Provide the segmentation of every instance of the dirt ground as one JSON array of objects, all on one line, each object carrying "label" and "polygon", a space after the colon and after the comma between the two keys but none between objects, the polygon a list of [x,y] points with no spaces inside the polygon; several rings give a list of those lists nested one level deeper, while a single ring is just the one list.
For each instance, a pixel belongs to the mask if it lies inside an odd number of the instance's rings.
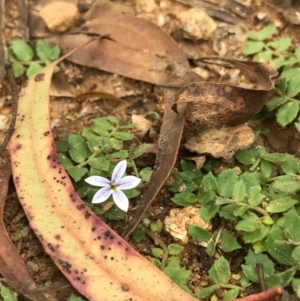
[{"label": "dirt ground", "polygon": [[[53,130],[56,138],[66,137],[67,132],[77,133],[83,126],[90,125],[94,117],[113,115],[131,121],[133,115],[142,115],[149,111],[157,111],[162,117],[164,107],[162,90],[160,86],[85,66],[75,64],[66,60],[60,65],[64,78],[57,74],[51,92],[51,114]],[[118,11],[122,10],[126,13],[137,16],[153,22],[173,37],[187,55],[192,68],[197,68],[202,77],[211,81],[218,81],[222,75],[219,69],[197,64],[197,58],[204,56],[219,56],[239,59],[243,59],[242,46],[246,38],[245,33],[251,30],[255,31],[271,23],[277,26],[279,36],[290,36],[293,40],[293,46],[298,46],[300,41],[300,23],[291,25],[291,20],[287,20],[286,13],[287,1],[237,0],[248,8],[244,17],[236,25],[213,17],[217,29],[202,39],[186,38],[182,32],[178,16],[190,8],[179,1],[164,0],[148,1],[117,1],[106,1]],[[11,183],[4,211],[4,221],[8,232],[21,256],[39,288],[46,290],[50,288],[50,293],[59,301],[67,300],[74,290],[44,251],[34,233],[30,228],[25,214],[19,203],[12,183]],[[10,0],[4,2],[5,18],[3,34],[7,46],[14,40],[20,38],[34,44],[36,39],[58,35],[34,26],[30,23],[33,14],[29,13],[29,22],[23,14],[27,11],[19,11],[21,2],[31,11],[39,11],[48,1],[24,1]],[[254,122],[250,125],[255,129],[268,129],[268,133],[263,135],[263,143],[270,151],[285,152],[298,155],[300,150],[299,137],[291,125],[281,129],[272,118],[262,122]],[[188,285],[193,291],[197,291],[209,283],[208,271],[213,263],[213,259],[207,256],[204,248],[189,241],[184,247],[181,257],[181,265],[192,271],[192,276]],[[11,111],[10,95],[7,80],[3,79],[0,92],[0,114],[4,121],[0,121],[0,141],[2,141],[7,130]],[[164,220],[165,215],[175,206],[170,200],[170,193],[166,185],[148,211],[153,220]],[[244,248],[224,255],[231,265],[232,274],[238,274],[248,250]],[[83,17],[92,6],[94,1],[72,1],[78,4],[80,17],[70,26],[69,32],[78,30],[83,22]],[[135,249],[145,257],[149,257],[150,249],[156,245],[147,237],[140,243],[136,243],[132,240],[128,240]],[[143,141],[155,145],[159,136],[160,121],[156,121],[149,132],[143,137]],[[85,94],[93,91],[115,95],[117,99],[105,99],[101,96]],[[123,221],[108,223],[116,232],[122,233]],[[166,244],[176,242],[170,234],[164,232],[160,235]],[[154,166],[155,156],[150,153],[147,157],[147,166]],[[9,156],[7,150],[0,160],[3,164]],[[219,222],[216,218],[213,222],[213,227],[217,228]],[[24,76],[16,80],[20,84],[25,80]],[[31,300],[23,296],[19,296],[20,301]],[[256,288],[252,286],[248,293],[252,293]],[[21,239],[14,238],[21,232]],[[215,3],[213,8],[220,9]],[[151,40],[151,35],[144,38]],[[141,161],[140,166],[146,163]]]}]

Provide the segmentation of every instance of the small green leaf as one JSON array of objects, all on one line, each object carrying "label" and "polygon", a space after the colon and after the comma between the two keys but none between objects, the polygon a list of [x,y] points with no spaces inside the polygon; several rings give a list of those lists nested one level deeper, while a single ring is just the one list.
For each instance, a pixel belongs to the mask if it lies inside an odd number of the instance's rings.
[{"label": "small green leaf", "polygon": [[299,296],[300,292],[300,279],[294,278],[292,281],[292,285],[293,289],[297,296]]},{"label": "small green leaf", "polygon": [[258,33],[256,32],[249,31],[251,32],[247,32],[246,35],[248,39],[257,40],[258,40]]},{"label": "small green leaf", "polygon": [[221,235],[221,239],[222,243],[220,247],[224,252],[230,252],[234,250],[239,249],[241,248],[240,244],[239,244],[234,236],[229,232],[225,230],[226,231],[223,231]]},{"label": "small green leaf", "polygon": [[214,191],[217,187],[217,180],[211,171],[209,171],[208,174],[203,177],[201,184],[204,186],[204,190],[209,191]]},{"label": "small green leaf", "polygon": [[206,248],[206,253],[209,255],[207,256],[213,257],[215,253],[216,245],[214,241],[213,240],[209,242]]},{"label": "small green leaf", "polygon": [[296,96],[300,91],[300,74],[298,74],[291,78],[291,79],[288,83],[287,91],[287,96],[292,97]]},{"label": "small green leaf", "polygon": [[137,127],[137,124],[133,123],[130,123],[130,124],[119,126],[120,129],[133,129]]},{"label": "small green leaf", "polygon": [[251,250],[249,250],[249,251],[245,259],[246,259],[245,264],[242,264],[242,269],[245,276],[253,282],[258,282],[258,275],[257,271],[256,264],[262,264],[263,266],[264,272],[264,276],[267,277],[274,274],[275,272],[274,266],[273,262],[269,259],[267,255],[263,254],[256,254]]},{"label": "small green leaf", "polygon": [[284,38],[283,38],[277,41],[272,41],[267,44],[267,45],[280,52],[283,52],[287,50],[290,46],[292,42],[292,39],[288,37]]},{"label": "small green leaf", "polygon": [[264,216],[262,220],[263,224],[269,226],[274,224],[274,220],[268,215]]},{"label": "small green leaf", "polygon": [[102,170],[104,171],[108,171],[109,169],[110,163],[106,158],[102,157],[95,157],[97,158],[92,158],[88,159],[88,164],[92,167],[96,169]]},{"label": "small green leaf", "polygon": [[267,161],[272,162],[282,162],[288,159],[287,154],[277,153],[265,153],[262,158]]},{"label": "small green leaf", "polygon": [[116,132],[112,134],[112,136],[118,139],[126,141],[131,140],[134,138],[134,134],[133,133],[125,132]]},{"label": "small green leaf", "polygon": [[4,285],[0,283],[0,294],[4,301],[16,301],[18,300],[17,295],[17,294],[12,291],[8,288],[4,286]]},{"label": "small green leaf", "polygon": [[150,260],[152,264],[156,266],[156,267],[160,269],[161,267],[161,263],[159,259],[151,257]]},{"label": "small green leaf", "polygon": [[87,168],[75,166],[68,168],[68,174],[72,177],[75,182],[76,182],[80,181],[87,172],[88,171]]},{"label": "small green leaf", "polygon": [[96,133],[96,128],[100,128],[104,129],[108,131],[111,131],[115,129],[115,126],[107,119],[109,118],[100,117],[98,118],[96,118],[93,122],[92,128]]},{"label": "small green leaf", "polygon": [[219,211],[219,206],[215,204],[212,201],[212,203],[204,205],[201,206],[200,211],[200,216],[207,222],[211,220]]},{"label": "small green leaf", "polygon": [[274,190],[278,190],[282,192],[290,193],[294,193],[300,190],[300,182],[298,176],[290,175],[283,175],[285,176],[280,176],[276,177],[274,181],[271,185],[271,186]]},{"label": "small green leaf", "polygon": [[148,148],[149,144],[144,143],[140,145],[135,150],[135,152],[134,150],[132,157],[131,155],[131,159],[134,159],[141,156],[143,153],[144,155],[145,150]]},{"label": "small green leaf", "polygon": [[226,292],[223,296],[223,300],[225,301],[226,300],[232,300],[234,299],[239,295],[240,291],[239,289],[235,288],[236,289],[231,289]]},{"label": "small green leaf", "polygon": [[190,278],[191,273],[190,271],[185,269],[180,266],[180,261],[178,257],[171,257],[168,261],[167,266],[164,270],[164,273],[173,281],[182,288],[182,289],[191,294],[191,290],[188,288],[187,284]]},{"label": "small green leaf", "polygon": [[241,163],[244,164],[249,165],[253,164],[256,160],[256,156],[253,150],[249,149],[247,150],[240,150],[235,154],[235,158]]},{"label": "small green leaf", "polygon": [[273,168],[272,164],[268,161],[262,159],[260,165],[261,172],[264,178],[267,179],[271,177]]},{"label": "small green leaf", "polygon": [[267,238],[265,242],[268,250],[268,253],[280,263],[284,264],[289,265],[293,264],[291,255],[294,248],[294,246],[290,244],[289,243],[286,239],[283,229],[277,226],[278,225],[273,225],[271,229],[268,233]]},{"label": "small green leaf", "polygon": [[292,256],[296,262],[300,262],[300,246],[298,246],[293,250],[292,255]]},{"label": "small green leaf", "polygon": [[60,47],[57,44],[55,47],[51,48],[51,50],[49,54],[49,59],[52,61],[56,60],[60,57],[61,51]]},{"label": "small green leaf", "polygon": [[219,213],[220,216],[230,220],[237,221],[238,219],[233,213],[236,209],[241,207],[235,204],[228,204],[230,205],[223,206],[220,208]]},{"label": "small green leaf", "polygon": [[145,236],[145,232],[138,228],[136,229],[132,232],[132,237],[134,241],[138,243],[142,241],[143,240]]},{"label": "small green leaf", "polygon": [[289,196],[287,196],[285,197],[279,198],[270,202],[267,206],[266,209],[266,211],[272,213],[276,213],[285,212],[296,204],[298,203],[298,201]]},{"label": "small green leaf", "polygon": [[295,49],[294,53],[299,59],[300,57],[300,46],[299,46]]},{"label": "small green leaf", "polygon": [[238,180],[237,171],[234,169],[228,169],[224,171],[218,176],[218,184],[217,191],[220,196],[225,198],[229,198],[233,195],[232,194],[233,187]]},{"label": "small green leaf", "polygon": [[256,54],[258,55],[255,56],[255,60],[261,62],[270,62],[272,58],[272,52],[268,50],[266,51],[262,51]]},{"label": "small green leaf", "polygon": [[245,186],[243,181],[241,180],[237,181],[233,187],[232,196],[233,200],[240,202],[242,202],[244,200],[245,194]]},{"label": "small green leaf", "polygon": [[212,234],[206,230],[197,226],[191,225],[189,225],[188,228],[188,234],[191,235],[192,238],[198,242],[207,242],[212,236]]},{"label": "small green leaf", "polygon": [[285,89],[280,89],[281,92],[284,93],[286,92],[287,84],[288,82],[298,74],[299,74],[300,70],[300,68],[299,67],[295,67],[291,68],[285,68],[282,72],[280,76],[281,80],[279,86],[284,78],[285,82]]},{"label": "small green leaf", "polygon": [[180,163],[180,165],[183,171],[194,171],[196,168],[196,164],[194,162],[185,160],[181,160]]},{"label": "small green leaf", "polygon": [[259,41],[249,41],[245,43],[243,48],[243,52],[245,55],[249,55],[259,53],[264,48],[265,44],[263,42]]},{"label": "small green leaf", "polygon": [[216,198],[216,194],[215,191],[207,190],[209,191],[203,191],[198,194],[199,203],[202,205],[204,205],[208,204]]},{"label": "small green leaf", "polygon": [[215,261],[213,265],[209,271],[209,273],[211,280],[217,284],[226,284],[229,282],[231,273],[230,272],[230,267],[228,262],[222,255],[220,258]]},{"label": "small green leaf", "polygon": [[115,152],[106,156],[107,159],[125,159],[129,157],[129,154],[127,150],[122,150]]},{"label": "small green leaf", "polygon": [[257,35],[258,35],[258,40],[262,41],[272,36],[276,31],[276,27],[272,25],[269,25],[265,27],[260,30]]},{"label": "small green leaf", "polygon": [[268,233],[270,229],[270,226],[264,225],[266,224],[261,224],[258,229],[255,230],[251,232],[248,232],[244,233],[244,237],[243,238],[245,243],[254,243],[260,241],[264,239]]},{"label": "small green leaf", "polygon": [[187,192],[181,192],[183,193],[178,193],[173,197],[170,199],[176,204],[182,206],[188,206],[193,205],[197,203],[197,196],[194,194]]},{"label": "small green leaf", "polygon": [[50,62],[50,57],[51,48],[49,44],[46,41],[42,40],[38,40],[36,46],[36,50],[37,54],[40,59],[41,60],[46,63]]},{"label": "small green leaf", "polygon": [[73,134],[69,134],[68,137],[69,148],[69,152],[70,156],[74,162],[79,163],[80,163],[84,162],[87,157],[89,153],[86,143],[85,139],[79,135]]},{"label": "small green leaf", "polygon": [[159,248],[153,247],[155,248],[151,248],[152,257],[153,256],[156,258],[162,258],[164,252],[163,251],[161,248]]},{"label": "small green leaf", "polygon": [[254,252],[256,253],[254,254],[264,253],[262,252],[267,252],[268,250],[266,246],[264,239],[263,241],[259,241],[255,242],[252,244]]},{"label": "small green leaf", "polygon": [[24,66],[18,63],[13,63],[12,66],[13,72],[15,77],[19,77],[23,75],[25,71],[25,68],[23,67]]},{"label": "small green leaf", "polygon": [[43,68],[39,63],[33,62],[29,65],[29,66],[26,72],[27,77],[29,78],[36,74]]},{"label": "small green leaf", "polygon": [[183,246],[182,246],[178,244],[171,244],[167,246],[169,254],[170,255],[176,256],[180,255],[180,254],[183,250],[184,249]]},{"label": "small green leaf", "polygon": [[59,159],[65,169],[68,170],[70,168],[74,166],[74,164],[72,160],[68,158],[65,154],[61,153],[58,154],[59,158]]},{"label": "small green leaf", "polygon": [[32,61],[33,57],[34,54],[32,49],[31,46],[24,41],[22,40],[16,40],[11,43],[10,47],[18,60],[25,62],[27,62]]},{"label": "small green leaf", "polygon": [[292,101],[294,102],[289,102],[285,104],[280,107],[277,114],[276,115],[276,119],[278,123],[282,126],[285,126],[292,122],[298,115],[299,111],[299,102],[297,101]]},{"label": "small green leaf", "polygon": [[287,154],[287,160],[281,162],[281,167],[285,174],[290,175],[296,175],[297,173],[297,163],[300,161],[292,155]]},{"label": "small green leaf", "polygon": [[300,242],[300,230],[299,226],[300,222],[300,217],[294,208],[285,213],[284,215],[283,226],[284,227],[286,236],[290,241],[294,241],[298,243]]},{"label": "small green leaf", "polygon": [[281,286],[282,287],[286,287],[292,280],[295,273],[295,268],[291,268],[281,273],[277,273],[272,275],[271,276],[266,278],[266,284],[267,288],[271,288],[277,285]]},{"label": "small green leaf", "polygon": [[69,147],[69,145],[67,139],[61,139],[63,140],[59,140],[55,142],[55,144],[57,151],[62,153],[66,153]]},{"label": "small green leaf", "polygon": [[80,296],[75,296],[73,293],[68,299],[68,301],[84,301],[87,299],[85,299]]},{"label": "small green leaf", "polygon": [[269,101],[265,105],[268,111],[271,111],[275,109],[283,104],[287,102],[287,98],[285,97],[275,97],[273,98]]},{"label": "small green leaf", "polygon": [[139,171],[139,175],[142,180],[143,181],[148,183],[150,180],[151,176],[153,172],[153,171],[150,167],[146,167],[144,168]]},{"label": "small green leaf", "polygon": [[209,298],[212,293],[220,288],[220,286],[216,284],[214,285],[212,285],[207,287],[201,288],[201,289],[198,295],[199,300],[207,300],[207,298]]},{"label": "small green leaf", "polygon": [[252,186],[249,190],[249,196],[248,203],[253,206],[256,206],[260,204],[264,196],[261,192],[261,190],[262,190],[260,185],[254,185],[256,186]]},{"label": "small green leaf", "polygon": [[241,220],[236,224],[235,229],[247,232],[251,232],[256,230],[257,228],[258,220],[259,220],[257,216],[254,213],[246,212],[249,213],[247,217],[245,219]]},{"label": "small green leaf", "polygon": [[277,70],[282,67],[284,66],[288,66],[293,64],[293,62],[289,59],[286,60],[284,57],[279,57],[271,61],[271,64],[273,68]]},{"label": "small green leaf", "polygon": [[300,132],[300,123],[296,122],[295,121],[294,125],[297,131]]},{"label": "small green leaf", "polygon": [[261,173],[256,171],[252,172],[245,171],[245,172],[240,175],[240,180],[243,180],[246,190],[246,193],[249,193],[249,189],[254,186],[257,185],[259,185],[263,179]]}]

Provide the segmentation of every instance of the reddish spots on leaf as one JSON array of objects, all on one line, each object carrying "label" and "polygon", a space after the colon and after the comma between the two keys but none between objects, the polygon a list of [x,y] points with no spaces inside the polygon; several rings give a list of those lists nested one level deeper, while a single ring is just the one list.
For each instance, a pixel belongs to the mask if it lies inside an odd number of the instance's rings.
[{"label": "reddish spots on leaf", "polygon": [[50,132],[51,131],[46,131],[46,133],[45,131],[43,135],[46,137],[49,136]]},{"label": "reddish spots on leaf", "polygon": [[76,207],[78,208],[76,209],[81,210],[85,208],[85,205],[83,204],[81,204]]},{"label": "reddish spots on leaf", "polygon": [[85,219],[87,219],[91,216],[91,212],[90,214],[87,210],[85,213]]},{"label": "reddish spots on leaf", "polygon": [[127,284],[123,284],[121,285],[122,291],[127,292],[129,291],[129,286]]},{"label": "reddish spots on leaf", "polygon": [[13,152],[14,153],[21,149],[22,148],[22,144],[19,144],[19,143],[15,145],[12,150]]},{"label": "reddish spots on leaf", "polygon": [[61,236],[57,234],[56,236],[55,234],[55,239],[57,240],[61,240]]},{"label": "reddish spots on leaf", "polygon": [[34,79],[37,83],[38,82],[45,80],[44,79],[45,74],[44,73],[40,73],[38,74],[34,77]]}]

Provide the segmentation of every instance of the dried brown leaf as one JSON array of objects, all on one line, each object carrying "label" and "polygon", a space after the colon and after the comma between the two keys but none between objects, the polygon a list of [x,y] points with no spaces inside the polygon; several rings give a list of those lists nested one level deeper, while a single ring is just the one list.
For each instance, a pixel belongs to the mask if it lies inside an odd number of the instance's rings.
[{"label": "dried brown leaf", "polygon": [[255,139],[255,135],[250,127],[244,125],[240,125],[235,127],[229,128],[216,129],[216,128],[205,129],[193,136],[185,143],[185,147],[191,151],[195,152],[199,154],[211,154],[212,156],[217,158],[222,157],[226,159],[232,158],[235,154],[237,150],[249,148],[253,143]]},{"label": "dried brown leaf", "polygon": [[[105,11],[99,18],[86,22],[83,28],[90,34],[95,34],[109,37],[109,39],[102,39],[101,42],[91,44],[77,52],[68,59],[77,64],[95,68],[127,77],[159,85],[173,87],[180,87],[188,83],[202,79],[198,75],[189,70],[189,65],[185,54],[174,40],[165,32],[153,23],[149,21],[134,16],[108,12]],[[64,53],[68,52],[73,49],[86,42],[90,37],[81,34],[79,35],[64,35],[51,40],[60,45]]]},{"label": "dried brown leaf", "polygon": [[193,83],[179,90],[176,96],[176,100],[172,108],[176,112],[177,106],[182,103],[188,103],[188,112],[204,126],[211,126],[220,127],[225,124],[232,125],[232,126],[241,124],[245,122],[262,109],[267,100],[268,93],[274,88],[272,78],[278,74],[272,67],[267,64],[263,63],[243,61],[215,57],[213,58],[203,58],[202,61],[209,63],[221,64],[239,69],[243,77],[248,79],[252,83],[252,88],[248,88],[230,84],[207,82],[201,82]]}]

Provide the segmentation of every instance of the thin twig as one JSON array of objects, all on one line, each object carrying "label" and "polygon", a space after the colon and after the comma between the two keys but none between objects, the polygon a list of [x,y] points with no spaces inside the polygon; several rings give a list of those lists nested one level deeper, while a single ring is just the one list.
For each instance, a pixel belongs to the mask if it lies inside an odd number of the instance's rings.
[{"label": "thin twig", "polygon": [[266,291],[265,281],[264,278],[264,274],[263,265],[260,263],[256,263],[256,267],[258,275],[259,282],[261,290],[262,291]]},{"label": "thin twig", "polygon": [[161,270],[164,270],[165,266],[166,268],[166,264],[168,257],[168,249],[165,243],[155,234],[148,229],[149,228],[143,227],[143,231],[153,240],[155,244],[160,246],[163,250],[163,255],[161,263]]},{"label": "thin twig", "polygon": [[12,104],[11,122],[6,134],[3,142],[0,147],[0,156],[2,156],[2,154],[8,143],[13,133],[15,126],[16,119],[17,115],[18,102],[19,96],[19,89],[14,76],[11,64],[6,63],[8,64],[5,64],[5,67],[7,74],[6,74],[10,85],[12,98],[11,100]]}]

